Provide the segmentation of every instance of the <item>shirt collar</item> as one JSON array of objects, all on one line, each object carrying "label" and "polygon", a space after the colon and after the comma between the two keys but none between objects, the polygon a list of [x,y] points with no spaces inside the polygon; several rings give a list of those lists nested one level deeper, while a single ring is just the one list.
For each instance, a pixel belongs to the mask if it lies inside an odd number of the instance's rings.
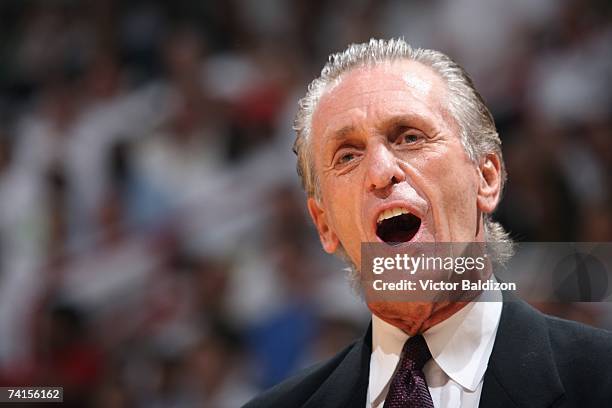
[{"label": "shirt collar", "polygon": [[[501,292],[497,291],[490,302],[471,302],[452,316],[422,333],[435,362],[450,379],[469,391],[475,391],[483,378],[493,346],[502,310]],[[399,360],[403,346],[409,336],[398,328],[373,315],[372,322],[372,350],[368,399],[373,403],[388,386]]]}]

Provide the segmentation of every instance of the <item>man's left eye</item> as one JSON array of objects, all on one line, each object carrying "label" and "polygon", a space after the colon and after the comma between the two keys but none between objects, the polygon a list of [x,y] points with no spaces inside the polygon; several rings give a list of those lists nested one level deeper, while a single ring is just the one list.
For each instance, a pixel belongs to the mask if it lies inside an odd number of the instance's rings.
[{"label": "man's left eye", "polygon": [[400,136],[399,140],[397,141],[401,144],[413,144],[418,142],[423,139],[422,135],[417,134],[413,133],[407,133],[405,134]]}]

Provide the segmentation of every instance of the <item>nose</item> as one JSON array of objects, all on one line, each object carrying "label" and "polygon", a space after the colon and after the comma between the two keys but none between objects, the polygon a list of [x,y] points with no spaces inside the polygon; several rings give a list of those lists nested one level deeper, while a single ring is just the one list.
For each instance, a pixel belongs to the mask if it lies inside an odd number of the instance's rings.
[{"label": "nose", "polygon": [[395,184],[405,181],[406,177],[405,173],[399,165],[397,157],[392,153],[386,145],[378,145],[373,148],[368,165],[366,184],[370,191],[383,191]]}]

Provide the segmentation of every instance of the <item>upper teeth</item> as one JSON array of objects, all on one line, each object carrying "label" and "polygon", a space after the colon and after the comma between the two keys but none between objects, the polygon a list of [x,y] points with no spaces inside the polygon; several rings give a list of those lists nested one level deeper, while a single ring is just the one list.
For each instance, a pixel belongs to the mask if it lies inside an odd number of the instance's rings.
[{"label": "upper teeth", "polygon": [[382,221],[396,216],[404,214],[408,214],[411,212],[403,208],[398,207],[394,208],[388,209],[384,211],[378,216],[377,223],[383,222]]}]

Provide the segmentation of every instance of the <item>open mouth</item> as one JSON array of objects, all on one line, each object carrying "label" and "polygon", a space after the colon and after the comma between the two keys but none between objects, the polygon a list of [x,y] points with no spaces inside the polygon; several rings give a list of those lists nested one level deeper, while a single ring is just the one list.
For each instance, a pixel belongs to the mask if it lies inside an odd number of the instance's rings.
[{"label": "open mouth", "polygon": [[402,208],[395,208],[384,211],[380,214],[377,221],[376,234],[382,241],[390,245],[397,245],[402,243],[411,241],[420,229],[421,223],[421,219],[415,215]]}]

